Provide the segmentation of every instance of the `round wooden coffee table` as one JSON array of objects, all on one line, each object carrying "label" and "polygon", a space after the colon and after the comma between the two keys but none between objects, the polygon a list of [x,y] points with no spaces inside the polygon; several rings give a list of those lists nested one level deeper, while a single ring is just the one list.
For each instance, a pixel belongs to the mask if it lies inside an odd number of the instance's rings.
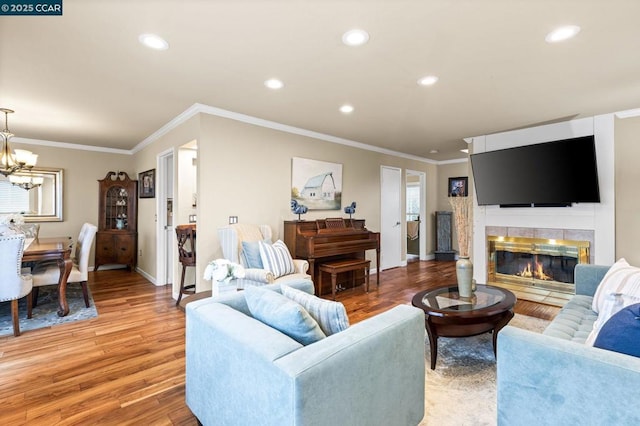
[{"label": "round wooden coffee table", "polygon": [[472,297],[466,298],[460,297],[457,286],[445,286],[419,292],[412,298],[412,305],[421,309],[426,313],[425,326],[429,336],[431,355],[431,369],[435,369],[437,354],[437,337],[466,337],[478,335],[489,331],[493,331],[493,343],[494,355],[496,351],[497,333],[515,316],[512,310],[516,300],[515,294],[505,289],[487,285],[478,285]]}]

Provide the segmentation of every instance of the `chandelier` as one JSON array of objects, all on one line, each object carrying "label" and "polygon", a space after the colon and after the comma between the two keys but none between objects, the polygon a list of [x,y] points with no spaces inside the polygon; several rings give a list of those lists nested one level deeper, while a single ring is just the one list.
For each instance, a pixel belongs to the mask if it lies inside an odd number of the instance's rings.
[{"label": "chandelier", "polygon": [[0,154],[0,173],[6,177],[19,170],[27,169],[31,169],[35,166],[38,156],[29,151],[18,149],[12,151],[9,145],[9,139],[14,136],[8,129],[8,114],[15,112],[13,110],[5,108],[0,108],[0,112],[5,113],[5,123],[4,130],[0,131],[2,146],[2,150]]},{"label": "chandelier", "polygon": [[36,177],[28,176],[21,176],[16,174],[9,176],[9,180],[12,185],[17,186],[28,191],[34,188],[36,188],[42,185],[44,181],[44,177],[34,176]]}]

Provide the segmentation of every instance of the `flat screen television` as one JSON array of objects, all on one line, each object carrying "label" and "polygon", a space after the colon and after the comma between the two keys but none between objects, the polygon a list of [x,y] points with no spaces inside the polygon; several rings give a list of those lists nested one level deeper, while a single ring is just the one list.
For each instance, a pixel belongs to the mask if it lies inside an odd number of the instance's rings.
[{"label": "flat screen television", "polygon": [[594,136],[581,137],[474,154],[470,156],[478,205],[499,205],[503,207],[569,206],[573,203],[596,203],[600,201]]}]

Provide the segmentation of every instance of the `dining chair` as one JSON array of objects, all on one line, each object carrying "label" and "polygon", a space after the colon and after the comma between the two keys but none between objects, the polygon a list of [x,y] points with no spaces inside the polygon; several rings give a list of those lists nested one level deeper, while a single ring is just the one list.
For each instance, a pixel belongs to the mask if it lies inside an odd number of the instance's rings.
[{"label": "dining chair", "polygon": [[27,296],[27,308],[30,313],[31,307],[31,296],[33,284],[31,275],[23,274],[21,268],[25,236],[21,234],[0,236],[0,301],[11,301],[11,308],[14,336],[19,336],[20,334],[18,311],[18,300],[23,297]]},{"label": "dining chair", "polygon": [[187,267],[196,267],[196,229],[195,224],[190,224],[188,225],[178,225],[175,227],[178,245],[178,250],[179,260],[182,266],[181,278],[178,298],[176,302],[176,306],[179,306],[183,294],[196,294],[195,284],[185,285],[185,275]]},{"label": "dining chair", "polygon": [[[66,283],[80,283],[81,285],[86,308],[90,306],[87,286],[89,257],[93,241],[97,230],[97,226],[86,222],[82,227],[75,245],[75,251],[72,268]],[[57,285],[60,277],[60,269],[57,264],[47,264],[45,265],[36,265],[32,272],[34,290],[32,296],[33,300],[32,307],[37,305],[38,290],[40,286]]]}]

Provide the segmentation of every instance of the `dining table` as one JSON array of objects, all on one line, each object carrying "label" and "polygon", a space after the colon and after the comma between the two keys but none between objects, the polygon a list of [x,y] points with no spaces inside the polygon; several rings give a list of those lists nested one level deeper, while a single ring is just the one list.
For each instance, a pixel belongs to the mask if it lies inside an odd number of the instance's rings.
[{"label": "dining table", "polygon": [[71,257],[72,241],[72,237],[48,237],[44,238],[40,237],[32,240],[31,242],[25,241],[25,249],[23,253],[23,263],[49,261],[55,261],[60,269],[60,275],[58,283],[59,303],[58,316],[63,317],[69,313],[69,308],[66,296],[67,281],[73,265]]}]

